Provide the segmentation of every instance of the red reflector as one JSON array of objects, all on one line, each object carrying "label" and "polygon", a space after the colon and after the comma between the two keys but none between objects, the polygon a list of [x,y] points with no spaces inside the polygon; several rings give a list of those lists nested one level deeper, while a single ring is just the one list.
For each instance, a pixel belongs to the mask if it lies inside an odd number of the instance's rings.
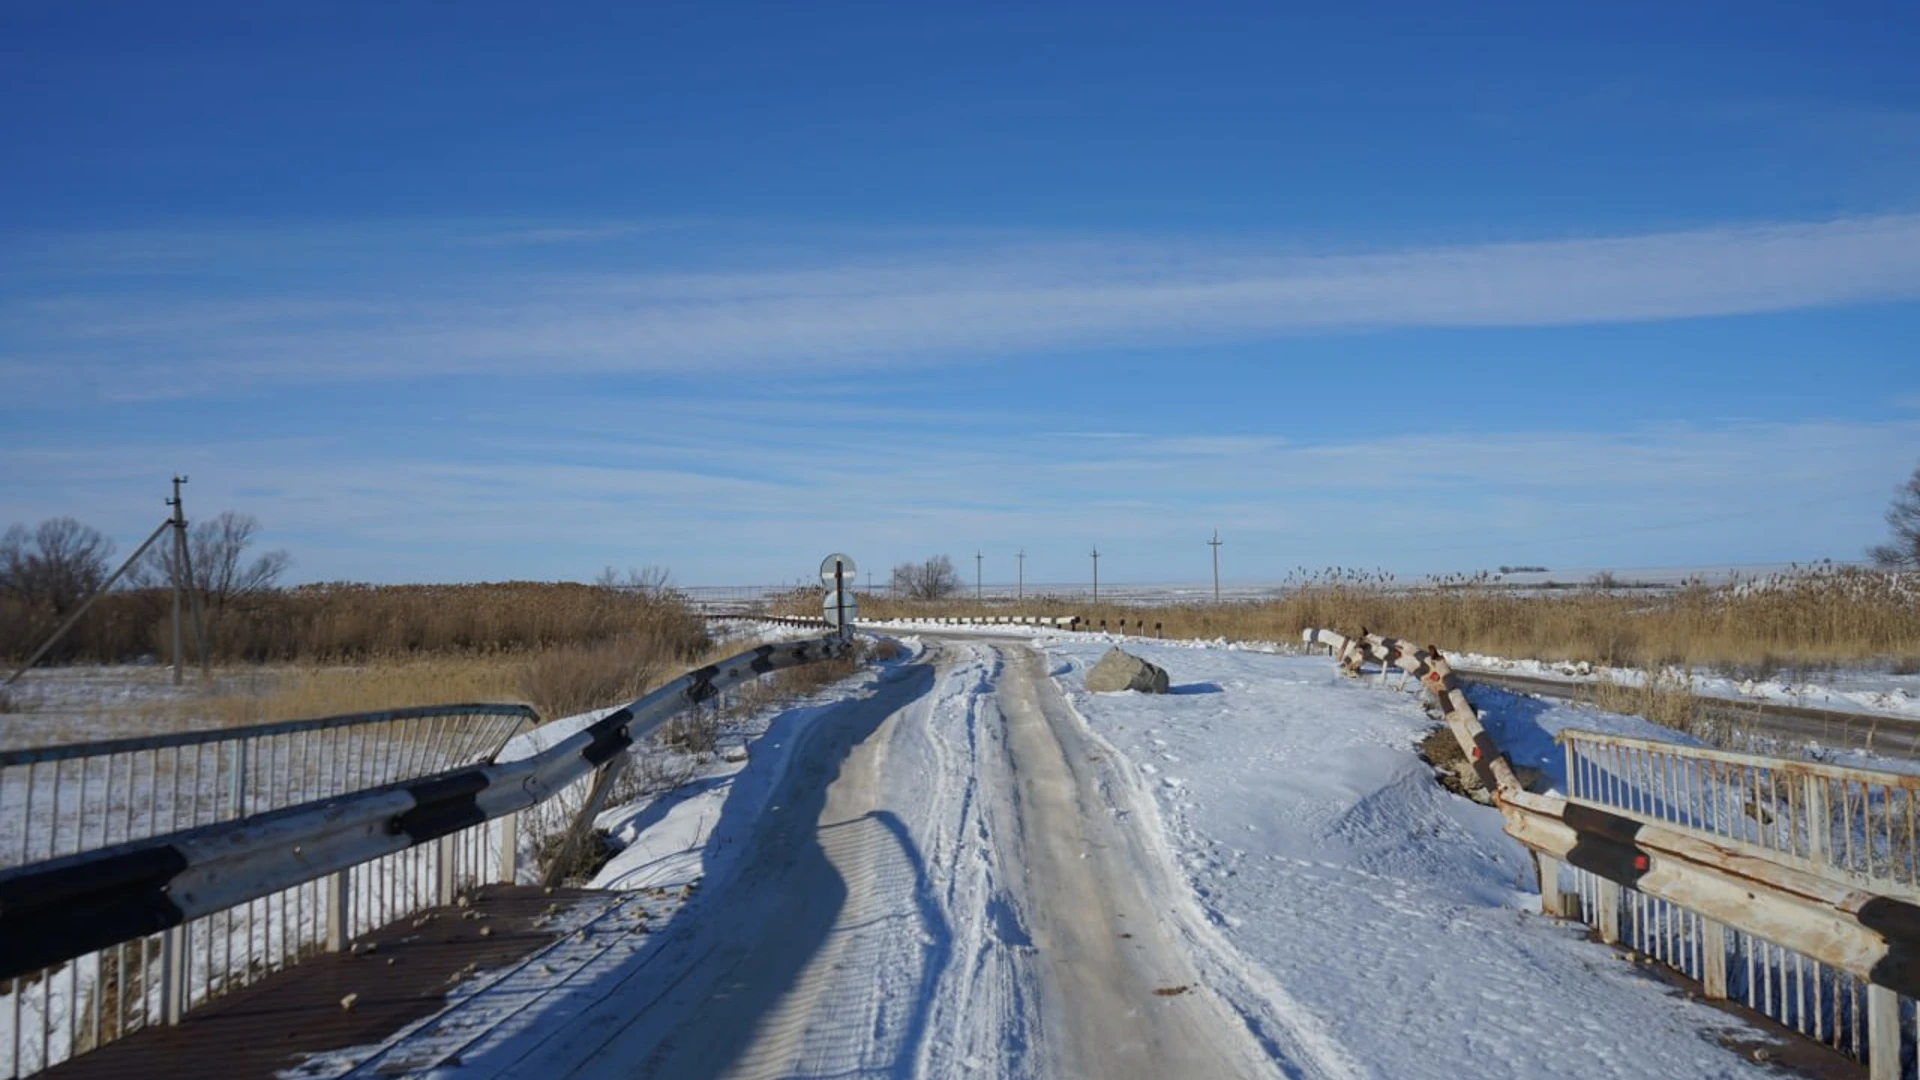
[{"label": "red reflector", "polygon": [[1470,757],[1474,760],[1479,760],[1483,752],[1477,745],[1470,750]]},{"label": "red reflector", "polygon": [[1649,863],[1648,856],[1644,854],[1636,854],[1633,858],[1632,867],[1637,871],[1646,871],[1649,867]]}]

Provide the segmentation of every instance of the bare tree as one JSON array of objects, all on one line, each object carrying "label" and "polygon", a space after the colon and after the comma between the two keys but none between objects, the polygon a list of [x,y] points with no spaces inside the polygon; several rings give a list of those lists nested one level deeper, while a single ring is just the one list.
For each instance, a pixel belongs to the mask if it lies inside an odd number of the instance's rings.
[{"label": "bare tree", "polygon": [[623,589],[651,597],[663,597],[671,588],[671,573],[666,567],[648,565],[637,569],[630,567],[623,578],[613,566],[607,565],[594,580],[595,586],[605,589]]},{"label": "bare tree", "polygon": [[961,586],[958,575],[949,557],[945,555],[932,556],[920,564],[904,563],[896,565],[892,572],[892,594],[897,597],[918,600],[939,600],[958,592]]},{"label": "bare tree", "polygon": [[0,539],[0,591],[29,605],[49,607],[55,615],[63,615],[77,607],[104,582],[109,572],[108,560],[115,546],[104,534],[68,516],[42,521],[31,533],[23,525],[13,525]]},{"label": "bare tree", "polygon": [[[292,561],[285,550],[266,551],[249,562],[244,558],[259,528],[257,520],[250,515],[225,510],[215,517],[192,524],[188,530],[188,545],[192,576],[191,586],[199,590],[215,610],[223,610],[235,600],[273,589]],[[175,551],[172,543],[164,541],[154,546],[132,576],[136,586],[164,586],[173,580]]]},{"label": "bare tree", "polygon": [[1920,569],[1920,467],[1916,467],[1912,475],[1897,491],[1894,499],[1884,517],[1894,533],[1891,541],[1874,547],[1868,552],[1876,563],[1884,567],[1900,569]]}]

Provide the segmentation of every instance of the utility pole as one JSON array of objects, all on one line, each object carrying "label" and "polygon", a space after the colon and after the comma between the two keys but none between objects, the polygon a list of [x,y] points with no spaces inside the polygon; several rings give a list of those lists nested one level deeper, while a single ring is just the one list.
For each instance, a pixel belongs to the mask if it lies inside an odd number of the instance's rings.
[{"label": "utility pole", "polygon": [[1091,553],[1093,569],[1093,603],[1098,604],[1098,560],[1100,556],[1096,543]]},{"label": "utility pole", "polygon": [[173,532],[174,554],[171,564],[172,592],[172,617],[173,685],[181,685],[183,677],[182,596],[184,590],[190,600],[203,678],[208,676],[209,661],[200,599],[194,583],[181,490],[181,485],[189,481],[187,476],[174,476],[172,480],[172,497],[165,502],[172,510],[168,523]]},{"label": "utility pole", "polygon": [[1023,600],[1024,596],[1024,561],[1025,555],[1023,547],[1017,554],[1018,567],[1017,586],[1017,600]]},{"label": "utility pole", "polygon": [[1212,539],[1208,542],[1212,550],[1214,589],[1214,599],[1217,606],[1220,602],[1219,563],[1219,549],[1222,543],[1218,536],[1217,527],[1213,533]]},{"label": "utility pole", "polygon": [[983,598],[982,576],[983,560],[983,554],[977,551],[976,554],[976,603],[981,602]]}]

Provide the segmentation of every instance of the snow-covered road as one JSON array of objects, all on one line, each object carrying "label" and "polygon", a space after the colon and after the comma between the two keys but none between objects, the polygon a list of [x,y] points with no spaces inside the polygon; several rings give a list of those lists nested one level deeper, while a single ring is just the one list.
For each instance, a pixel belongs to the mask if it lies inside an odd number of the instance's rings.
[{"label": "snow-covered road", "polygon": [[[373,1056],[357,1051],[333,1059],[357,1076],[428,1075],[447,1080],[552,1077],[1426,1077],[1747,1077],[1770,1071],[1727,1047],[1769,1040],[1729,1015],[1684,999],[1572,927],[1539,917],[1525,852],[1502,834],[1497,813],[1443,793],[1412,749],[1429,725],[1414,696],[1340,677],[1326,659],[1133,641],[1127,647],[1170,671],[1171,695],[1089,694],[1083,675],[1110,643],[1085,636],[928,638],[921,652],[774,718],[740,772],[699,781],[698,792],[614,812],[602,819],[630,841],[600,882],[639,891]],[[1490,729],[1530,754],[1567,723],[1647,725],[1509,696],[1483,699]],[[318,1060],[310,1076],[341,1075]]]},{"label": "snow-covered road", "polygon": [[[620,1077],[942,1076],[973,1072],[1010,1076],[1257,1076],[1277,1073],[1269,1053],[1194,968],[1192,933],[1168,910],[1169,868],[1134,831],[1139,809],[1119,800],[1106,763],[1050,679],[1039,653],[1021,644],[957,641],[931,645],[921,661],[895,668],[868,696],[833,710],[806,731],[729,881],[715,884],[617,978],[601,980],[599,1000],[496,1052],[469,1058],[458,1075]],[[1303,1052],[1295,1075],[1327,1073]]]}]

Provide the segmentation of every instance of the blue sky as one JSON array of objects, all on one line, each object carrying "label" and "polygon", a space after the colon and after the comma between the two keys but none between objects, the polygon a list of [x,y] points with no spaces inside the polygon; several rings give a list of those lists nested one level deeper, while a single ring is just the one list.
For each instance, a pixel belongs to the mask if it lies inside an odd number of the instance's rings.
[{"label": "blue sky", "polygon": [[0,8],[0,524],[70,513],[131,544],[158,518],[168,475],[190,473],[189,509],[252,512],[303,580],[588,579],[603,566],[665,565],[684,583],[769,582],[804,576],[831,549],[876,568],[942,551],[1006,581],[1024,547],[1029,580],[1078,581],[1097,542],[1105,580],[1203,580],[1216,526],[1229,580],[1275,580],[1297,566],[1376,565],[1405,574],[1523,563],[1592,568],[1850,559],[1882,537],[1881,510],[1920,455],[1920,9],[1912,4],[1377,6],[1294,13],[1277,6],[965,5],[580,6],[18,4]]}]

